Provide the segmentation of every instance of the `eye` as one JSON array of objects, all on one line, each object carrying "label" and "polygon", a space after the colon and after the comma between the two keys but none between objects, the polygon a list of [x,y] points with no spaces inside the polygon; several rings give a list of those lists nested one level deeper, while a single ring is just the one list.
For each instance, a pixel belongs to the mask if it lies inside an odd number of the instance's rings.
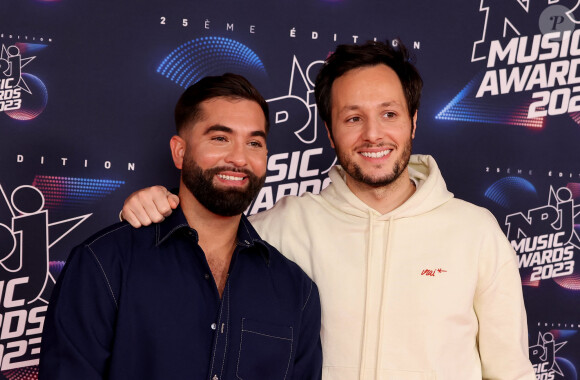
[{"label": "eye", "polygon": [[210,139],[213,141],[223,142],[227,142],[229,140],[224,136],[214,136]]},{"label": "eye", "polygon": [[264,144],[260,141],[256,140],[249,142],[249,145],[254,148],[262,148]]},{"label": "eye", "polygon": [[397,115],[396,113],[391,111],[388,111],[383,114],[384,119],[385,118],[388,119],[392,119],[396,117]]},{"label": "eye", "polygon": [[348,118],[346,121],[349,123],[354,123],[359,122],[361,121],[361,117],[357,116],[355,116]]}]

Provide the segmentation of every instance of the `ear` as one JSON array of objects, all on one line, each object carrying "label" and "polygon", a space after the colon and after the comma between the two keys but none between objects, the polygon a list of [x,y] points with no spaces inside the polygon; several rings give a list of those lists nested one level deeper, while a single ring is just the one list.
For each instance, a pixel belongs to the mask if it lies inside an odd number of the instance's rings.
[{"label": "ear", "polygon": [[185,152],[186,147],[186,143],[184,139],[179,136],[175,135],[170,139],[170,147],[174,163],[177,169],[182,169],[183,159]]},{"label": "ear", "polygon": [[416,111],[412,119],[412,132],[411,136],[414,140],[416,131],[417,123],[417,111]]},{"label": "ear", "polygon": [[335,147],[332,136],[329,129],[327,125],[327,123],[324,123],[327,133],[328,138],[330,142],[332,148],[335,149]]}]

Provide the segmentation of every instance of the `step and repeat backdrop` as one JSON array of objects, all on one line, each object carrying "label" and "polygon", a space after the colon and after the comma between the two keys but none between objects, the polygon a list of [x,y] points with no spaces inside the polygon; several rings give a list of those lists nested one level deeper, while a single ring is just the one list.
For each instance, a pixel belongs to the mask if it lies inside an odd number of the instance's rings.
[{"label": "step and repeat backdrop", "polygon": [[269,142],[268,181],[248,210],[251,214],[267,209],[283,196],[319,191],[328,184],[327,173],[336,160],[314,102],[312,82],[323,61],[338,43],[359,43],[374,39],[406,43],[425,82],[413,152],[434,155],[450,189],[458,197],[491,209],[517,253],[528,316],[530,356],[539,379],[578,379],[580,364],[580,0],[471,0],[467,1],[341,0],[229,0],[203,1],[186,0],[142,1],[0,0],[0,379],[36,379],[44,317],[52,289],[71,248],[99,229],[116,221],[123,199],[138,188],[158,184],[175,188],[179,178],[170,158],[169,140],[174,132],[172,109],[183,90],[203,76],[234,72],[248,77],[270,102],[272,127]]}]

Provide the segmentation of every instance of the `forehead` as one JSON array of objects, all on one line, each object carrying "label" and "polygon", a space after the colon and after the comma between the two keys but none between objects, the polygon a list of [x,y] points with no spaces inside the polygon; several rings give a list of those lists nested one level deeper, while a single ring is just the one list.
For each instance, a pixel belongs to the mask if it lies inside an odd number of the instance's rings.
[{"label": "forehead", "polygon": [[406,102],[402,85],[398,76],[394,70],[383,64],[372,66],[353,69],[347,72],[335,80],[331,89],[332,109],[335,111],[343,107],[361,106],[371,103],[381,104],[382,103],[399,103],[406,108]]},{"label": "forehead", "polygon": [[218,125],[227,126],[235,132],[246,132],[261,131],[265,132],[266,120],[263,110],[257,102],[251,100],[222,97],[216,97],[201,102],[199,106],[201,116],[194,124],[194,129],[201,129],[202,131],[212,126]]}]

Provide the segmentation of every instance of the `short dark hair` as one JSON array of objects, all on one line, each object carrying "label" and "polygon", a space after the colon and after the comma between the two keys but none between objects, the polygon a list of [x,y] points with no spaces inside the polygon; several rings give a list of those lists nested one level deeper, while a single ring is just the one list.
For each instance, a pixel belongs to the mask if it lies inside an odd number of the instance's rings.
[{"label": "short dark hair", "polygon": [[261,108],[264,114],[266,122],[265,127],[266,135],[269,130],[269,110],[268,105],[263,97],[258,91],[247,79],[240,75],[230,73],[226,73],[220,76],[206,76],[194,84],[188,87],[178,100],[174,114],[177,133],[180,134],[188,123],[194,122],[198,120],[203,116],[201,112],[200,103],[210,99],[221,97],[233,99],[244,99],[256,102]]},{"label": "short dark hair", "polygon": [[315,83],[315,96],[319,114],[328,127],[332,135],[331,107],[332,103],[331,92],[332,86],[335,80],[349,71],[357,68],[374,66],[383,64],[394,70],[401,82],[406,100],[410,117],[412,118],[419,107],[423,81],[417,70],[410,60],[410,55],[406,47],[397,40],[396,48],[388,41],[384,42],[369,41],[362,45],[350,44],[338,45],[334,53],[329,56],[318,74]]}]

